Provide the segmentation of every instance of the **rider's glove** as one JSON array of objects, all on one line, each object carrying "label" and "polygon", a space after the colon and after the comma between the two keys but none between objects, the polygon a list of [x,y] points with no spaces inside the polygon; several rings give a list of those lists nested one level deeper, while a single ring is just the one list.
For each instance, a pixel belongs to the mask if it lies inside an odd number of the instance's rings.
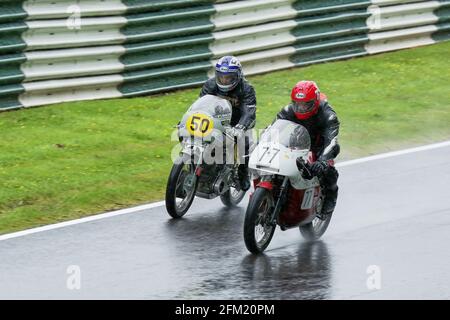
[{"label": "rider's glove", "polygon": [[296,163],[299,170],[300,171],[302,171],[302,177],[305,179],[309,180],[313,178],[315,176],[321,176],[327,168],[329,164],[325,161],[317,161],[311,164],[309,163],[305,163],[305,162],[302,157],[300,157],[296,159]]},{"label": "rider's glove", "polygon": [[321,176],[327,168],[328,166],[328,162],[319,160],[311,164],[309,164],[309,169],[312,175],[317,176]]},{"label": "rider's glove", "polygon": [[245,132],[245,126],[239,124],[232,128],[232,130],[231,134],[238,139],[242,138],[244,136]]},{"label": "rider's glove", "polygon": [[304,160],[301,156],[296,159],[296,163],[298,170],[302,173],[302,177],[307,180],[309,180],[313,178],[314,177],[311,172],[309,166]]}]

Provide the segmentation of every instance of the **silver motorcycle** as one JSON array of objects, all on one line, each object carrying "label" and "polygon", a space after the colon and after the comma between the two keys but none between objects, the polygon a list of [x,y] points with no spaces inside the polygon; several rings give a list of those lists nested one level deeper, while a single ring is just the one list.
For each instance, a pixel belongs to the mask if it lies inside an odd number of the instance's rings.
[{"label": "silver motorcycle", "polygon": [[229,101],[213,95],[207,95],[198,99],[185,113],[177,127],[181,150],[173,165],[167,182],[165,202],[167,211],[172,218],[181,218],[187,212],[196,196],[201,198],[210,199],[219,197],[224,205],[230,207],[238,205],[244,197],[246,192],[240,189],[238,174],[239,158],[239,149],[233,136],[229,134],[231,128],[230,124],[232,113],[232,107]]}]

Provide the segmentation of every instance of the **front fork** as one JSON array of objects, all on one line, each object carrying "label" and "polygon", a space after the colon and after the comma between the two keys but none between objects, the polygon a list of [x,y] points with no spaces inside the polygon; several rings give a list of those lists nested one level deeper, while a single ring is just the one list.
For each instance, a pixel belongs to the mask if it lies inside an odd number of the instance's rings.
[{"label": "front fork", "polygon": [[[284,177],[280,190],[278,199],[274,209],[270,217],[270,224],[275,225],[282,208],[286,201],[288,188],[289,179],[288,177]],[[271,190],[272,186],[271,182],[263,179],[258,185],[260,187],[265,188]]]},{"label": "front fork", "polygon": [[273,211],[270,222],[275,225],[282,207],[286,203],[289,179],[288,177],[284,177],[283,182],[280,189],[280,193],[274,210]]},{"label": "front fork", "polygon": [[195,146],[190,146],[190,148],[181,151],[181,156],[183,159],[183,161],[188,161],[193,167],[193,172],[189,175],[189,179],[185,180],[183,188],[190,191],[193,188],[196,193],[197,185],[197,180],[200,179],[203,169],[202,163],[203,155],[203,151],[199,152],[195,150]]}]

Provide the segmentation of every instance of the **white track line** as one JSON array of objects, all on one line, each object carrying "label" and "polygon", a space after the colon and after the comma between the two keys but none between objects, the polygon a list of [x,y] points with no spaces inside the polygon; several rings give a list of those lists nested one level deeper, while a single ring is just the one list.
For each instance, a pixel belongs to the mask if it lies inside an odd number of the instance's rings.
[{"label": "white track line", "polygon": [[407,149],[396,151],[384,153],[380,154],[352,160],[347,161],[339,163],[336,163],[336,167],[343,167],[356,164],[377,160],[408,154],[418,152],[425,151],[438,148],[446,147],[450,146],[450,140],[438,143]]},{"label": "white track line", "polygon": [[98,220],[113,217],[131,213],[163,206],[165,204],[164,201],[159,201],[161,202],[152,203],[130,208],[123,209],[119,210],[91,216],[79,219],[53,224],[35,228],[25,230],[0,236],[0,241],[23,236],[36,233],[65,227],[69,226]]},{"label": "white track line", "polygon": [[[130,208],[105,213],[60,223],[30,229],[8,234],[2,235],[0,237],[0,241],[19,237],[37,233],[45,231],[52,230],[74,225],[108,218],[141,211],[164,206],[165,205],[164,201],[159,201],[161,202],[152,203]],[[398,156],[418,152],[450,146],[450,140],[442,142],[418,147],[391,152],[376,155],[337,163],[335,167],[343,167],[367,162],[377,160]]]}]

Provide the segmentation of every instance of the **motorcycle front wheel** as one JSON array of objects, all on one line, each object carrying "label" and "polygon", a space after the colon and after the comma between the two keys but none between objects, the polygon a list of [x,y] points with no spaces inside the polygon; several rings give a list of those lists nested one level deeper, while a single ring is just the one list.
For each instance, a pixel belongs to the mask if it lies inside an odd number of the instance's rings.
[{"label": "motorcycle front wheel", "polygon": [[276,224],[269,220],[274,209],[273,199],[269,190],[262,188],[257,188],[251,198],[246,212],[244,224],[244,239],[246,247],[251,253],[256,254],[262,253],[268,246],[272,238],[276,228]]},{"label": "motorcycle front wheel", "polygon": [[184,158],[180,157],[175,162],[171,170],[167,183],[165,201],[167,211],[171,217],[178,219],[185,215],[192,203],[195,196],[198,183],[198,178],[195,174],[195,166],[188,162],[184,161]]}]

